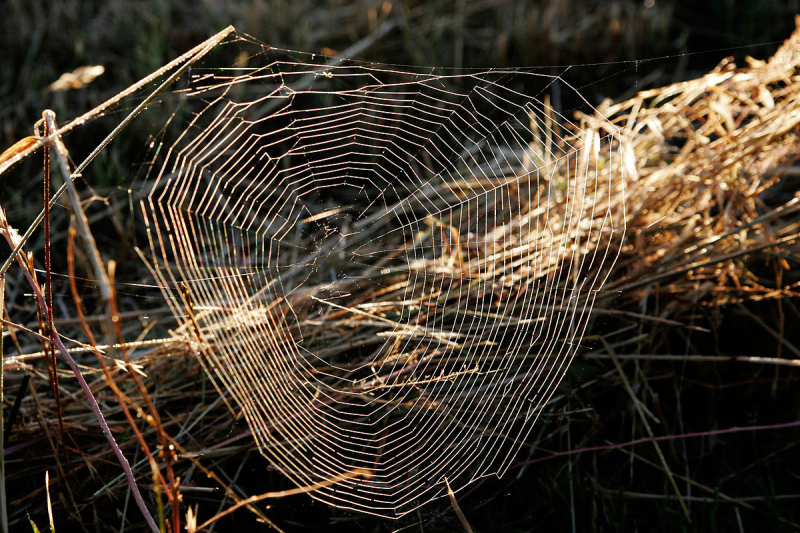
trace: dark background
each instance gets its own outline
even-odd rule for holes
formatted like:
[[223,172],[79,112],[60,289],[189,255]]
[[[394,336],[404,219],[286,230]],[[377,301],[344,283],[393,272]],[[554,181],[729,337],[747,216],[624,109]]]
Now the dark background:
[[[518,0],[390,1],[214,1],[182,2],[173,0],[56,2],[12,0],[6,4],[0,26],[0,125],[0,145],[8,146],[30,132],[31,124],[40,117],[41,109],[51,107],[66,118],[78,115],[229,25],[271,45],[305,52],[334,54],[376,32],[383,20],[394,20],[395,28],[357,57],[375,62],[445,67],[460,66],[471,68],[554,66],[559,73],[568,65],[593,65],[571,68],[566,78],[595,104],[603,97],[618,99],[637,90],[700,75],[731,54],[740,64],[747,55],[764,59],[791,33],[800,4],[797,0],[768,0],[756,1],[710,0],[702,2],[671,0],[633,1],[560,0],[527,2]],[[102,64],[107,72],[84,90],[52,94],[45,89],[62,74],[81,66]]]

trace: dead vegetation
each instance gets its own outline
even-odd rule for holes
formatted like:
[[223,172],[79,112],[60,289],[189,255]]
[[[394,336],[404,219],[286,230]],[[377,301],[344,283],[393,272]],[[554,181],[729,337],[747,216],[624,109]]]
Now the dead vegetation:
[[[598,111],[620,128],[620,143],[613,147],[628,172],[624,195],[626,234],[619,258],[594,308],[592,335],[548,407],[551,413],[534,432],[504,480],[482,482],[459,499],[467,519],[479,530],[526,530],[535,525],[574,523],[579,527],[668,529],[693,523],[700,530],[745,528],[796,529],[793,449],[800,440],[796,368],[800,363],[797,342],[800,236],[797,158],[800,86],[800,34],[796,33],[766,62],[752,60],[743,68],[727,60],[701,78],[639,93],[623,103],[602,105]],[[276,473],[263,484],[260,472],[268,470],[246,429],[235,421],[181,336],[155,341],[147,333],[174,328],[168,309],[155,306],[112,320],[124,285],[107,299],[85,295],[94,287],[71,270],[52,281],[56,330],[70,343],[70,349],[157,519],[185,524],[200,521],[284,482]],[[37,306],[23,273],[45,284],[34,260],[23,254],[20,267],[8,271],[4,330],[4,415],[9,421],[5,448],[9,519],[15,528],[25,527],[27,511],[40,526],[46,522],[45,471],[49,471],[57,525],[102,523],[104,528],[143,527],[110,446],[70,369],[50,364],[46,306]],[[347,528],[354,521],[371,531],[385,526],[371,519],[324,509],[305,501],[280,500],[269,509],[247,506],[256,518],[284,529],[298,509],[307,511],[307,520]],[[446,501],[402,523],[431,531],[451,529],[456,519]],[[89,254],[75,246],[68,220],[52,221],[69,245],[68,259],[90,278]],[[594,116],[581,116],[582,129],[599,132],[606,126]],[[111,318],[104,342],[91,349],[91,335]],[[82,316],[80,298],[96,303],[96,315]],[[620,189],[610,196],[622,212],[623,195]],[[2,232],[13,242],[14,232],[3,220]],[[113,358],[107,345],[116,343],[122,358]],[[101,211],[107,220],[118,216],[113,207]],[[51,391],[58,375],[58,396]]]

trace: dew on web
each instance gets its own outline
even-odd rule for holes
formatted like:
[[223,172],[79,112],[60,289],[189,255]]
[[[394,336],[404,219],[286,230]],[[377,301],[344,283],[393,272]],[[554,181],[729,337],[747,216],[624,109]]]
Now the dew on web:
[[455,491],[483,476],[502,475],[567,370],[588,325],[592,305],[615,258],[624,231],[624,214],[613,210],[624,191],[615,127],[597,114],[581,123],[555,112],[545,94],[558,78],[520,69],[461,73],[343,61],[273,49],[236,34],[222,45],[247,49],[247,67],[194,66],[187,85],[170,96],[180,102],[174,112],[161,118],[166,124],[135,209],[147,234],[148,263],[186,337],[217,387],[245,417],[261,452],[299,486],[317,485],[311,496],[333,505],[389,517],[400,516],[446,493],[445,478]]

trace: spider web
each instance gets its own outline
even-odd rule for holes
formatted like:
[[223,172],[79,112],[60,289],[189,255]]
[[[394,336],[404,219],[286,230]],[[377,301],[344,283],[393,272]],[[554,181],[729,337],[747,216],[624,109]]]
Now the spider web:
[[579,127],[546,104],[545,93],[560,78],[519,70],[456,73],[344,61],[272,48],[237,34],[219,46],[239,49],[236,61],[221,68],[204,64],[190,71],[185,88],[172,96],[179,104],[163,123],[138,206],[151,251],[146,259],[194,352],[233,410],[244,415],[261,452],[298,486],[315,486],[312,496],[331,505],[396,518],[446,493],[445,479],[455,491],[486,475],[502,475],[566,372],[587,327],[593,302],[618,251],[625,217],[612,212],[612,196],[621,194],[622,178],[613,126],[596,117],[605,129]]

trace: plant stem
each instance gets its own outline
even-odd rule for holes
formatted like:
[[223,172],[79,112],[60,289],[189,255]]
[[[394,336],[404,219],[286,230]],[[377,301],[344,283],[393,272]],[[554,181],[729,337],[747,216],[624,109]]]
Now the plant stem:
[[[62,134],[78,125],[82,124],[101,112],[124,96],[131,94],[159,76],[164,74],[182,62],[186,62],[171,75],[114,128],[110,134],[99,144],[75,170],[70,179],[77,177],[89,164],[116,136],[123,129],[137,116],[160,94],[180,76],[196,61],[202,57],[233,31],[233,27],[229,27],[202,44],[158,70],[98,107],[69,123],[49,136],[45,137],[27,149],[0,165],[0,174],[17,162],[35,151],[46,143],[51,143],[53,138],[59,138]],[[12,252],[0,268],[0,273],[5,273],[18,254],[22,246],[42,221],[44,217],[44,210],[42,210],[14,248]],[[66,189],[65,183],[51,196],[50,207],[54,205]]]
[[[0,532],[5,533],[9,532],[5,483],[5,476],[4,449],[0,449]],[[4,329],[4,325],[0,323],[0,446],[3,446],[4,440],[4,416],[2,408],[3,404],[3,389],[4,385],[3,378],[3,347],[2,334]],[[0,274],[0,314],[4,308],[5,274]]]
[[446,477],[445,479],[445,483],[448,495],[452,505],[466,533],[473,533],[473,529],[471,527],[459,505],[456,499],[455,495],[450,486]]
[[[53,144],[64,178],[69,200],[76,219],[78,230],[85,244],[94,273],[99,285],[102,299],[109,311],[106,316],[108,321],[106,334],[109,340],[108,345],[113,344],[114,318],[110,311],[110,305],[112,294],[109,278],[104,266],[86,216],[81,207],[79,198],[68,167],[66,149],[58,134],[53,138]],[[137,504],[140,508],[154,531],[163,531],[155,523],[147,510],[134,479],[127,460],[122,454],[112,436],[98,407],[95,410],[96,402],[91,402],[97,416],[112,447],[116,447],[114,451],[123,466]],[[48,131],[57,131],[55,120],[55,113],[51,110],[44,110],[43,115]],[[78,369],[73,362],[60,340],[53,330],[52,334],[58,344],[59,348],[70,363],[77,375]],[[87,386],[85,390],[87,396],[92,395]]]

